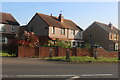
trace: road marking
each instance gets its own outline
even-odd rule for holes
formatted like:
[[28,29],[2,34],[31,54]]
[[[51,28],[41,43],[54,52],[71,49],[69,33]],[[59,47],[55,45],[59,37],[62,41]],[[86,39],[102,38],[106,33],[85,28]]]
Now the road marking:
[[57,78],[55,77],[59,78],[63,78],[62,77],[66,78],[75,77],[77,75],[2,75],[3,78]]
[[112,76],[114,74],[84,74],[80,76],[85,77],[96,76]]
[[65,80],[74,80],[80,78],[80,76],[74,76],[72,77],[71,77],[68,79]]

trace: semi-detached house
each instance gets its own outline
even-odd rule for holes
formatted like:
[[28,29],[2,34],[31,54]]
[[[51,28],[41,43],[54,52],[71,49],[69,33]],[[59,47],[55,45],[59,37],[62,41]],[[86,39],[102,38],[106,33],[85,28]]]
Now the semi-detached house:
[[104,48],[106,50],[111,51],[115,51],[119,49],[120,45],[120,30],[119,30],[110,23],[108,24],[106,24],[99,22],[96,21],[92,23],[83,33],[83,37],[85,42],[92,44],[97,44]]
[[30,31],[34,32],[37,37],[38,35],[40,42],[40,44],[44,44],[48,42],[50,40],[55,41],[57,39],[66,41],[70,41],[72,45],[72,46],[77,47],[81,46],[82,42],[83,44],[82,38],[83,40],[82,32],[83,34],[83,30],[76,24],[72,21],[67,19],[63,19],[65,18],[61,15],[63,14],[59,14],[59,15],[60,16],[56,17],[51,14],[52,15],[47,15],[39,13],[36,13],[32,19],[30,21],[27,26],[28,26],[29,30]]
[[15,35],[19,33],[19,24],[15,18],[9,13],[6,13],[0,12],[0,44],[15,45],[11,43],[14,42],[15,38]]

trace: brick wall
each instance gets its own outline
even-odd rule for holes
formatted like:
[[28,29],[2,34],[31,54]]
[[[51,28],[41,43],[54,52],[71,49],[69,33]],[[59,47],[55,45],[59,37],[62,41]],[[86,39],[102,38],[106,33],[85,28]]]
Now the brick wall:
[[29,57],[38,56],[38,48],[34,48],[26,47],[20,47],[22,46],[18,47],[18,57]]
[[56,49],[57,48],[51,47],[39,47],[39,57],[49,57],[50,53],[50,49],[52,49],[52,56],[56,56],[56,52],[57,54]]
[[98,53],[98,57],[118,57],[118,52],[116,51],[107,51],[102,48],[98,48],[96,49]]
[[[45,47],[33,48],[23,47],[19,47],[18,50],[18,57],[30,57],[34,56],[43,57],[49,57],[50,55],[50,49],[52,49],[52,56],[56,57],[57,56],[66,56],[66,48],[58,47],[60,48],[52,47]],[[70,56],[88,56],[92,57],[93,55],[93,50],[92,49],[80,48],[71,48],[73,49],[69,49],[69,52]],[[117,57],[118,56],[118,52],[115,51],[113,52],[106,51],[102,48],[101,48],[94,49],[97,51],[98,55],[98,57]]]
[[92,50],[91,49],[81,48],[76,48],[76,56],[92,56]]

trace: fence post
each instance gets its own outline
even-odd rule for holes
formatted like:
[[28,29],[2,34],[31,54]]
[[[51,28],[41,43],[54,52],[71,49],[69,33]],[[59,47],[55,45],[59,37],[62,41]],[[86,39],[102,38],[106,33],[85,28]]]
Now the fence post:
[[118,60],[120,60],[120,48],[118,51]]
[[97,59],[97,51],[95,47],[94,50],[94,59]]
[[52,58],[52,48],[50,48],[49,54],[49,58]]
[[69,60],[69,49],[66,49],[66,60]]

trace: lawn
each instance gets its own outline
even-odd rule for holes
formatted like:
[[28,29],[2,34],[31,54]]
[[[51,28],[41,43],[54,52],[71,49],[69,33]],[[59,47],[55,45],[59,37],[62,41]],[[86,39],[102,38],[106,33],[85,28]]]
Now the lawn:
[[114,58],[106,57],[99,57],[96,59],[93,58],[95,57],[77,57],[73,56],[71,57],[67,60],[66,61],[66,57],[59,57],[45,58],[45,59],[53,61],[63,61],[76,62],[118,62],[119,61],[118,58]]
[[10,55],[10,54],[4,52],[0,52],[0,56],[5,57],[12,57],[16,55],[14,54]]

